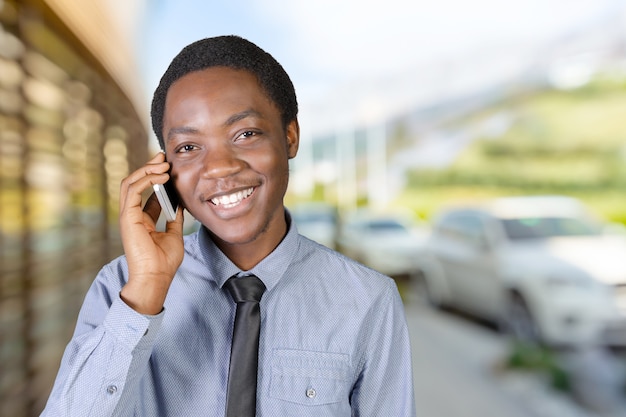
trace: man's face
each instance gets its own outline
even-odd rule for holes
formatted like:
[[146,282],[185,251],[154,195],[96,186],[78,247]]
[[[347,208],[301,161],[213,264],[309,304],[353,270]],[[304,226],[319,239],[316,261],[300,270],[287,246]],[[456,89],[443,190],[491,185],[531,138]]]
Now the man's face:
[[288,159],[294,157],[297,151],[299,134],[297,121],[292,122],[284,130],[278,109],[261,88],[254,75],[249,72],[222,67],[215,67],[188,74],[173,83],[167,94],[163,128],[167,159],[172,165],[172,175],[184,205],[191,214],[211,231],[220,247],[251,244],[266,246],[270,252],[280,241],[286,231],[283,203],[288,181]]

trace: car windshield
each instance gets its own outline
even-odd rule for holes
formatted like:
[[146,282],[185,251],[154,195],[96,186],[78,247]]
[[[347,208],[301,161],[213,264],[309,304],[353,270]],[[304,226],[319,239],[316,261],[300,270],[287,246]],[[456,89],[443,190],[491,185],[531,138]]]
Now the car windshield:
[[596,225],[585,219],[576,218],[542,217],[540,218],[528,218],[502,219],[503,226],[508,237],[513,240],[528,239],[546,238],[562,236],[584,236],[597,235],[601,232]]
[[405,232],[406,228],[401,224],[393,220],[388,220],[384,219],[382,220],[377,220],[369,222],[368,227],[371,231],[376,232]]
[[296,222],[317,222],[332,223],[336,220],[334,218],[331,214],[323,213],[302,213],[293,215]]

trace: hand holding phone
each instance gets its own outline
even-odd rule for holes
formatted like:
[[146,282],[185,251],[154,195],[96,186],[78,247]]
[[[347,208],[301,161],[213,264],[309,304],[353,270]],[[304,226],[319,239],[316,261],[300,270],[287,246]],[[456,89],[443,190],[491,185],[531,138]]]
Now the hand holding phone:
[[[120,188],[120,233],[128,266],[128,281],[119,293],[124,302],[139,313],[154,315],[160,312],[172,281],[184,257],[183,228],[182,213],[177,214],[177,207],[183,211],[183,204],[179,194],[175,193],[173,176],[167,179],[171,166],[165,159],[165,154],[160,152],[145,164],[133,172],[122,181]],[[168,185],[159,184],[155,193],[142,205],[145,191],[155,184],[166,180],[170,180],[172,190],[167,190]],[[162,211],[167,213],[168,221],[164,230],[157,230],[157,219]],[[162,194],[166,189],[167,197]],[[177,196],[180,203],[176,203]]]

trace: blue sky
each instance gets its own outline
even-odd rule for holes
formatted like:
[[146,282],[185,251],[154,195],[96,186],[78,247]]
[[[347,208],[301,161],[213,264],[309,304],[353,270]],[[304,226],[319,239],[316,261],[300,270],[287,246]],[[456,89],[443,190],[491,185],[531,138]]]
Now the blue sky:
[[547,43],[607,15],[625,10],[623,0],[436,0],[377,0],[263,0],[204,1],[200,0],[154,0],[147,2],[146,20],[140,39],[140,60],[147,94],[151,94],[172,57],[186,44],[204,37],[227,34],[235,34],[248,38],[272,54],[287,70],[295,84],[301,106],[301,119],[315,120],[318,130],[331,129],[345,120],[355,123],[364,118],[385,117],[437,94],[447,94],[451,88],[466,88],[462,77],[476,79],[497,78],[502,72]]
[[221,35],[234,34],[248,38],[273,54],[279,61],[284,60],[286,52],[286,43],[283,39],[288,35],[288,31],[277,23],[257,12],[250,6],[251,2],[243,0],[226,1],[173,0],[159,0],[148,3],[145,26],[141,41],[144,45],[143,69],[148,77],[146,81],[156,87],[159,78],[171,60],[185,45],[202,38]]

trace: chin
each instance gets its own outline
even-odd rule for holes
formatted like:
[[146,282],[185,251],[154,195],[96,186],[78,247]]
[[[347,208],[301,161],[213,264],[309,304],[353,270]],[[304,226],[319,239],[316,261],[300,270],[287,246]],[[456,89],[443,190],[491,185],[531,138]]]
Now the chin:
[[238,225],[236,224],[227,224],[213,225],[213,226],[205,224],[213,236],[228,245],[244,245],[253,242],[264,232],[264,228],[262,228],[257,225],[251,225],[248,223]]

